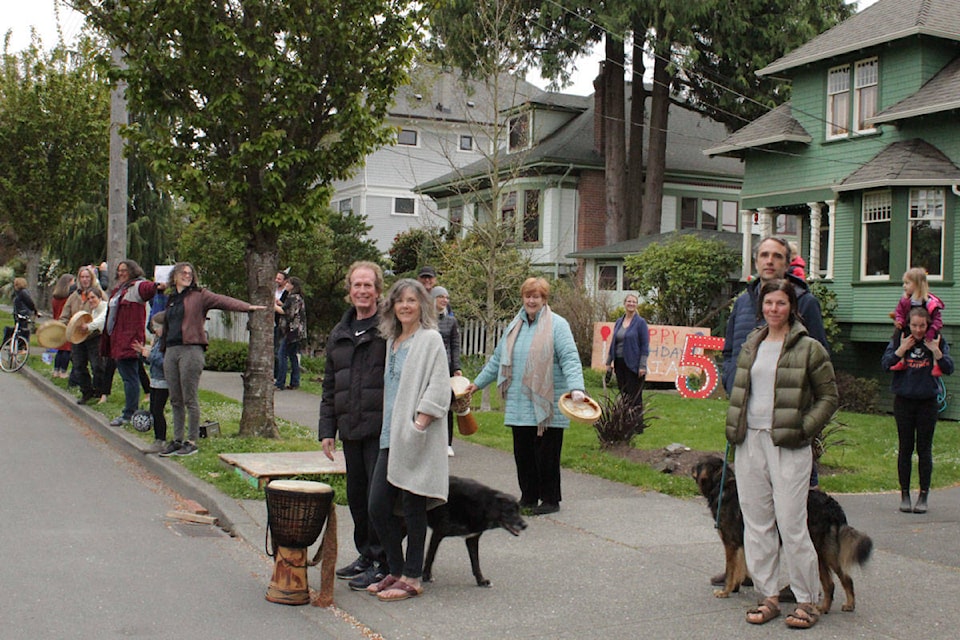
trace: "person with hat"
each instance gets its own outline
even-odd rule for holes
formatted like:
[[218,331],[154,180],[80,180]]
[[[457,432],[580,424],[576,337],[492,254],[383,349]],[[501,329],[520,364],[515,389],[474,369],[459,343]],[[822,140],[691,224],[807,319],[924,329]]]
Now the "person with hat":
[[[448,361],[449,376],[462,376],[460,361],[460,335],[458,322],[455,317],[447,312],[449,304],[449,294],[446,288],[442,286],[434,286],[430,293],[435,304],[438,317],[438,328],[444,343]],[[448,456],[454,456],[453,443],[453,432],[454,416],[452,408],[447,415],[448,445]]]
[[419,271],[417,278],[427,291],[429,295],[436,285],[437,281],[437,273],[433,266],[422,266]]
[[77,403],[85,404],[105,391],[105,373],[104,364],[99,354],[100,339],[107,308],[105,297],[93,266],[83,266],[78,271],[76,278],[77,287],[67,299],[61,312],[61,317],[68,320],[66,338],[72,345],[71,351],[72,377],[82,393]]

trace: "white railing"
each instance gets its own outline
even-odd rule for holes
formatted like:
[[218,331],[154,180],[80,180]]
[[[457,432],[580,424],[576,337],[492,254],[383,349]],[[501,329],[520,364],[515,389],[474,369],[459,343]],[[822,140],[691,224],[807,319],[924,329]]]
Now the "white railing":
[[[485,352],[488,327],[477,320],[468,320],[460,324],[461,352],[461,356],[476,355],[478,354],[483,355]],[[506,322],[500,322],[495,325],[493,329],[494,333],[494,346],[499,342],[508,323]]]

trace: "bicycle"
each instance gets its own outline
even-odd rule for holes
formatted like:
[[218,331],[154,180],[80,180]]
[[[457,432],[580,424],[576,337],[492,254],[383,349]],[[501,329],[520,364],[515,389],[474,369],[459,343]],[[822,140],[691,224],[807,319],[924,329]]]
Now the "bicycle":
[[29,343],[26,337],[21,334],[21,326],[25,326],[30,320],[29,316],[17,314],[11,337],[4,342],[0,348],[0,369],[5,372],[14,372],[18,371],[26,364],[29,354]]

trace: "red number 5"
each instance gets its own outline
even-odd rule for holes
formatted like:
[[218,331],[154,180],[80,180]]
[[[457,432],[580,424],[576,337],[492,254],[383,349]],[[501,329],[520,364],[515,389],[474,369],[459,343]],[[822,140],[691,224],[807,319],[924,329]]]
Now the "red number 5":
[[679,372],[676,378],[675,385],[682,397],[702,399],[708,397],[715,389],[719,380],[719,374],[713,360],[706,356],[706,351],[718,351],[723,349],[724,343],[724,338],[717,336],[709,336],[698,334],[688,334],[685,339],[683,352],[678,365],[678,369],[685,367],[697,367],[703,372],[704,378],[700,388],[696,390],[690,389],[687,384],[688,377]]

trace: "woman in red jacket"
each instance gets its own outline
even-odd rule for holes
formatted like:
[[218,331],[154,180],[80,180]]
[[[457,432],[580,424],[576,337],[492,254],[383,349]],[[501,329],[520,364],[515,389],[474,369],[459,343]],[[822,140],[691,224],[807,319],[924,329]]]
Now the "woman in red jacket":
[[108,298],[108,308],[103,335],[100,345],[100,355],[114,360],[124,386],[125,404],[122,414],[111,421],[110,426],[127,425],[140,404],[140,354],[132,347],[135,342],[142,344],[145,340],[146,304],[157,292],[157,284],[144,279],[144,272],[137,262],[128,259],[120,261],[116,270],[116,285]]
[[[254,305],[226,296],[213,293],[198,286],[195,267],[187,262],[180,262],[175,264],[166,287],[168,297],[164,329],[165,350],[164,361],[164,376],[168,384],[173,417],[174,437],[158,455],[165,457],[175,455],[186,456],[194,453],[198,450],[195,443],[199,435],[199,381],[205,362],[204,353],[208,342],[204,325],[207,312],[211,309],[244,312],[264,310],[266,306]],[[185,415],[189,413],[189,438],[184,439]]]

